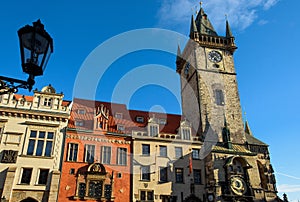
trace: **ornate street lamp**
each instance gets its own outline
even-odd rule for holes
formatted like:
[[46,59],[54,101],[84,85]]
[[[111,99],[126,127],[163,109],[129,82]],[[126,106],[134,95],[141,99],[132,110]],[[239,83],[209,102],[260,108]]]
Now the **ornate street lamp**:
[[23,72],[29,75],[27,81],[18,80],[18,79],[11,78],[0,76],[0,94],[5,94],[11,92],[17,92],[19,88],[24,88],[30,91],[35,82],[34,80],[35,76],[42,76],[50,56],[53,51],[53,41],[50,35],[44,30],[44,26],[39,19],[35,22],[33,22],[33,26],[28,25],[18,30],[18,33],[20,44],[21,61]]

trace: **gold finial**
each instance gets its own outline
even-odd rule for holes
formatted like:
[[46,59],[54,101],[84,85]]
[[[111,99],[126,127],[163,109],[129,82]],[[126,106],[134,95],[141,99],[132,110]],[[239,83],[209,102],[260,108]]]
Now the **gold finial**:
[[202,8],[202,6],[203,2],[201,0],[200,2],[200,8]]

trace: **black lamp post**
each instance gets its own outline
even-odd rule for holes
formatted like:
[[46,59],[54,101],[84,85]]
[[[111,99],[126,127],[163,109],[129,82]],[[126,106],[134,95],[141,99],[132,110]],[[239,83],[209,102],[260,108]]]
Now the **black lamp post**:
[[53,41],[50,35],[44,30],[44,26],[39,19],[35,22],[33,22],[33,26],[28,25],[18,30],[18,34],[20,43],[21,60],[23,72],[29,75],[27,81],[23,81],[17,79],[0,76],[0,95],[18,91],[18,88],[24,88],[30,91],[35,82],[34,80],[35,76],[42,76],[50,56],[53,51]]

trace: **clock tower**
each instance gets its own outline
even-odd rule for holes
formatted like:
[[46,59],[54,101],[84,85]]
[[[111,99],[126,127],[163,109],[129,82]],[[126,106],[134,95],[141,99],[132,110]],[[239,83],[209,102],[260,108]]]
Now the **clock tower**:
[[[232,136],[231,141],[235,143],[239,143],[243,144],[245,140],[243,129],[242,115],[237,85],[236,75],[233,58],[234,52],[237,48],[228,22],[226,22],[226,37],[218,36],[215,30],[202,7],[195,20],[193,16],[191,20],[190,35],[190,39],[183,52],[178,51],[177,66],[177,71],[180,75],[181,79],[182,109],[184,116],[192,122],[195,130],[198,131],[198,135],[205,137],[205,133],[210,127],[218,136],[218,141],[222,141],[222,136],[221,132],[224,125],[224,117],[226,118],[228,126],[230,127]],[[200,120],[199,124],[194,120]]]
[[200,153],[203,164],[204,176],[203,201],[278,201],[274,171],[270,162],[268,145],[254,137],[247,122],[243,123],[239,94],[237,84],[237,77],[234,62],[234,53],[237,48],[235,44],[235,40],[228,22],[226,19],[226,36],[220,36],[218,35],[202,7],[195,18],[191,17],[189,40],[182,52],[178,46],[177,60],[176,61],[177,71],[180,76],[181,83],[182,113],[185,118],[191,123],[194,130],[199,138],[194,138],[203,142],[200,149]]

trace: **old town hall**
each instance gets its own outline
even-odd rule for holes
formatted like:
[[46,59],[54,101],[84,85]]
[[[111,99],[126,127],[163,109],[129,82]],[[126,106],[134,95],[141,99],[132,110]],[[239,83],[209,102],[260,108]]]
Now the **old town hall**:
[[176,69],[181,81],[182,114],[178,115],[127,109],[126,105],[122,104],[75,98],[71,101],[64,101],[62,93],[57,93],[51,85],[44,87],[41,91],[35,90],[33,96],[24,96],[12,93],[0,96],[0,193],[1,201],[12,202],[96,201],[109,202],[202,202],[206,201],[213,202],[238,201],[245,202],[282,201],[277,196],[276,182],[267,144],[257,139],[252,132],[247,121],[243,122],[234,61],[234,53],[237,48],[228,21],[226,21],[226,36],[218,35],[204,10],[201,7],[196,17],[191,17],[189,40],[184,48],[177,47]]

